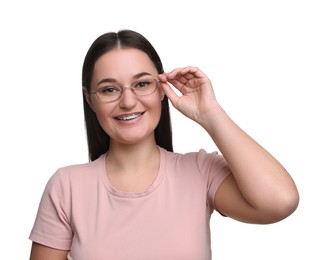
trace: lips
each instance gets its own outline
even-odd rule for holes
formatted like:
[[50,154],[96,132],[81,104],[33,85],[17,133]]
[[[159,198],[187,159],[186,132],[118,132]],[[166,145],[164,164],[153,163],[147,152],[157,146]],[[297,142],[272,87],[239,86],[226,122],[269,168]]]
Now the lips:
[[121,121],[127,121],[132,120],[137,118],[143,114],[145,113],[143,112],[138,112],[140,113],[136,113],[121,115],[114,118]]

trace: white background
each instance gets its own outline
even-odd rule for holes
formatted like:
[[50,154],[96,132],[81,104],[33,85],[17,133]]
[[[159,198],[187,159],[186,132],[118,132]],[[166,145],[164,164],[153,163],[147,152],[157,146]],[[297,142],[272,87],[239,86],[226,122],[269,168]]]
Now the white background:
[[[247,132],[283,163],[297,183],[301,197],[300,205],[296,212],[288,218],[276,224],[264,226],[243,224],[214,213],[211,221],[212,235],[213,259],[320,259],[321,206],[320,169],[320,137],[321,37],[321,8],[319,0],[280,0],[260,1],[256,0],[194,1],[167,1],[50,1],[2,1],[0,5],[0,70],[1,96],[0,107],[1,119],[0,152],[0,205],[1,259],[28,259],[31,243],[28,239],[35,217],[39,201],[47,180],[58,167],[87,161],[87,151],[83,117],[81,89],[81,71],[83,59],[92,41],[102,33],[125,28],[139,31],[150,40],[161,56],[166,72],[181,66],[194,65],[200,67],[212,80],[217,98],[229,115]],[[181,152],[193,151],[203,148],[210,151],[216,148],[203,129],[172,110],[175,151]]]

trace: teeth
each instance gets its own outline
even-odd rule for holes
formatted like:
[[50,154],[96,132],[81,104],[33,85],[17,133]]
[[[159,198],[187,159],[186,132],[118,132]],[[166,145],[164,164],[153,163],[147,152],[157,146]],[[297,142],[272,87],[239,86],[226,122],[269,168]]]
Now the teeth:
[[125,121],[134,119],[141,115],[141,113],[135,113],[137,114],[133,114],[126,116],[118,117],[119,120]]

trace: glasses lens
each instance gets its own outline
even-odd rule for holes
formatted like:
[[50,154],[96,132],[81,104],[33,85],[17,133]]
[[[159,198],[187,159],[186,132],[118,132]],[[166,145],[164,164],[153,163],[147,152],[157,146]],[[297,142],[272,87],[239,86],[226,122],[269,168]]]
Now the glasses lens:
[[132,89],[136,95],[149,95],[153,93],[156,89],[157,87],[157,80],[153,79],[155,78],[148,77],[147,78],[143,78],[136,82],[132,84]]
[[104,86],[97,90],[97,94],[99,99],[104,102],[110,102],[115,100],[119,98],[121,94],[122,91],[120,86],[108,85],[110,86]]

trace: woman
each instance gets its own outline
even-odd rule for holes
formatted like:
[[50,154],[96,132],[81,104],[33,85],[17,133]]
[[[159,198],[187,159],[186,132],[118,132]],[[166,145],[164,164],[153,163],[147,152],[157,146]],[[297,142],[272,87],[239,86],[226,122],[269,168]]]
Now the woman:
[[[168,73],[164,73],[160,58],[148,40],[138,33],[130,30],[123,30],[116,33],[107,33],[97,38],[88,51],[83,66],[83,86],[84,108],[90,159],[89,163],[64,167],[58,170],[48,182],[40,204],[38,213],[30,238],[32,242],[31,260],[90,259],[211,259],[209,219],[213,210],[242,222],[262,224],[278,222],[288,216],[297,208],[299,196],[294,182],[282,165],[232,121],[216,100],[210,80],[202,71],[195,67],[178,68]],[[200,125],[207,131],[222,154],[201,151],[184,154],[174,153],[172,147],[168,98],[177,110]],[[177,95],[170,85],[176,88],[182,95]]]

